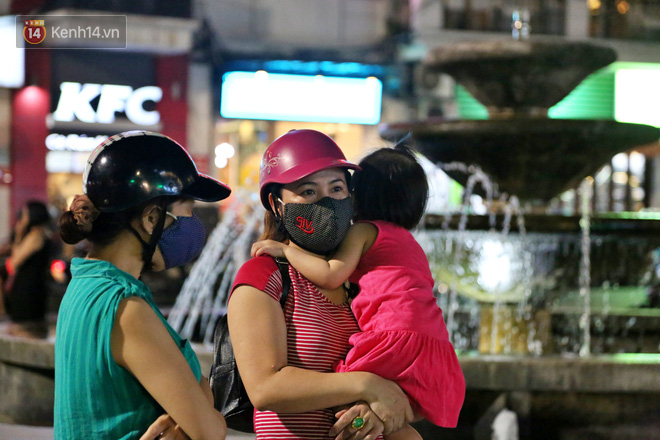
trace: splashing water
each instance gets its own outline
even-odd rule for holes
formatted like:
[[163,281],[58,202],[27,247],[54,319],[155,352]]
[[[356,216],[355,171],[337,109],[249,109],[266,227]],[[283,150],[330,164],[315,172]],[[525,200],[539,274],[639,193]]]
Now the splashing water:
[[[447,312],[447,327],[450,341],[455,341],[458,328],[458,324],[456,321],[455,314],[459,308],[457,288],[458,277],[456,276],[462,272],[462,268],[460,262],[463,256],[461,243],[466,226],[470,209],[470,201],[476,184],[479,183],[486,192],[487,205],[491,204],[494,190],[493,186],[487,176],[483,172],[480,167],[472,166],[457,162],[453,162],[445,165],[445,170],[457,170],[470,173],[463,195],[463,203],[461,209],[461,215],[458,228],[458,235],[456,238],[456,248],[454,254],[453,275],[449,295],[449,308]],[[452,214],[448,212],[443,223],[443,229],[448,229],[448,224],[451,218]],[[490,213],[489,220],[490,229],[494,229],[496,220],[494,215]]]
[[179,294],[168,318],[170,324],[183,338],[192,339],[198,325],[202,333],[204,344],[212,345],[213,331],[218,318],[226,313],[226,306],[232,284],[237,270],[248,259],[250,246],[263,226],[261,221],[263,211],[256,195],[244,193],[237,193],[234,201],[224,213],[222,220],[213,230],[202,252],[194,265]]
[[593,195],[593,190],[592,186],[593,180],[588,178],[583,181],[579,188],[580,198],[580,207],[581,215],[580,226],[582,233],[581,238],[581,247],[582,257],[580,263],[579,288],[579,295],[583,299],[584,309],[579,321],[580,328],[583,333],[583,340],[579,352],[580,356],[589,356],[591,348],[591,332],[590,326],[591,304],[590,298],[591,268],[590,257],[591,247],[590,228],[591,202]]
[[[532,254],[524,245],[527,232],[523,212],[518,197],[498,193],[498,189],[478,166],[454,162],[441,167],[446,171],[459,171],[469,175],[464,189],[457,231],[454,235],[447,236],[445,250],[429,245],[425,242],[434,240],[433,234],[423,230],[417,231],[417,238],[432,261],[434,252],[449,252],[453,258],[450,264],[451,280],[448,286],[441,284],[435,289],[443,295],[438,295],[438,305],[445,310],[448,332],[451,340],[457,349],[466,349],[472,343],[461,331],[461,326],[457,317],[460,308],[459,285],[465,290],[465,282],[473,277],[469,274],[471,263],[465,259],[469,253],[478,252],[487,262],[478,264],[476,284],[491,290],[510,290],[516,288],[506,278],[506,272],[515,270],[520,273],[522,298],[516,299],[518,306],[513,313],[508,305],[513,297],[518,298],[520,294],[493,294],[490,321],[484,323],[483,310],[480,318],[479,312],[489,301],[468,307],[469,321],[480,326],[482,331],[490,335],[486,351],[492,353],[500,351],[510,353],[514,344],[513,338],[523,325],[527,330],[524,352],[542,354],[541,342],[536,337],[536,330],[533,325],[528,328],[526,324],[532,321],[531,303],[533,274]],[[482,243],[472,231],[467,235],[466,229],[471,208],[471,200],[477,183],[481,186],[485,195],[484,203],[487,209],[489,231]],[[496,210],[492,208],[495,195],[504,212],[501,230],[497,231]],[[507,255],[512,246],[518,248],[521,256],[517,270]],[[518,234],[513,246],[508,237],[514,217]],[[447,232],[454,213],[449,211],[444,217],[442,230]]]

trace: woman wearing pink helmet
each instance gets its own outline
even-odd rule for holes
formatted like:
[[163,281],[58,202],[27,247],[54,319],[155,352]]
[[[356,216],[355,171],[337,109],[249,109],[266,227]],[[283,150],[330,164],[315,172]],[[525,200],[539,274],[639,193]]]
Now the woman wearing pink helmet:
[[[348,338],[359,330],[348,303],[348,296],[344,287],[321,290],[290,266],[289,273],[291,283],[284,309],[278,304],[282,293],[282,278],[274,258],[264,255],[247,261],[237,274],[228,306],[229,327],[236,360],[248,394],[257,411],[254,418],[256,438],[323,439],[339,434],[338,438],[375,439],[383,432],[392,432],[412,420],[412,410],[404,393],[395,383],[366,372],[333,373],[333,365],[344,358],[350,347]],[[350,225],[352,210],[348,187],[348,170],[360,168],[348,162],[334,141],[322,133],[312,130],[293,130],[275,140],[264,153],[260,173],[260,196],[266,211],[262,238],[286,242],[317,256],[329,256],[342,241]],[[336,421],[332,408],[351,404],[361,402],[352,406]]]

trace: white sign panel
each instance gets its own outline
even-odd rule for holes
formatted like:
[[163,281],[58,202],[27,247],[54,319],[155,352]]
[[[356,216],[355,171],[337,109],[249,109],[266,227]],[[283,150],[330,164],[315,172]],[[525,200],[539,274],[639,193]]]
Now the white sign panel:
[[380,122],[382,93],[382,82],[375,77],[363,78],[356,78],[279,74],[268,73],[264,71],[252,72],[236,72],[227,72],[223,77],[221,100],[221,115],[226,118],[342,123],[363,124],[376,124]]

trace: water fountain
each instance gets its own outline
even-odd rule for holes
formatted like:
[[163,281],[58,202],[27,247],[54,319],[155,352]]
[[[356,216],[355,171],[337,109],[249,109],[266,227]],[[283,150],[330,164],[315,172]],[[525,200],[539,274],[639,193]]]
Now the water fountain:
[[[552,272],[557,270],[558,262],[550,261],[561,249],[564,255],[574,248],[574,263],[562,261],[560,270],[577,269],[591,261],[580,261],[583,240],[578,233],[579,218],[539,215],[545,203],[562,192],[578,186],[585,177],[592,175],[614,155],[637,145],[659,140],[660,132],[655,127],[604,120],[561,120],[547,118],[548,108],[560,101],[590,73],[613,62],[616,57],[612,49],[589,44],[558,41],[528,40],[460,44],[431,52],[426,62],[427,69],[450,74],[488,108],[490,119],[466,121],[429,121],[391,124],[383,129],[383,136],[395,138],[412,131],[418,150],[440,166],[453,178],[466,185],[467,193],[473,191],[468,179],[479,175],[453,164],[466,163],[486,176],[478,181],[492,180],[493,184],[480,185],[492,194],[494,185],[505,199],[510,194],[518,207],[522,201],[527,212],[525,220],[527,228],[520,231],[525,240],[514,245],[516,238],[507,238],[508,232],[499,237],[491,233],[464,235],[469,220],[478,224],[479,218],[462,217],[456,234],[441,234],[444,247],[454,244],[458,235],[483,255],[480,261],[475,261],[474,252],[464,248],[452,253],[453,262],[445,260],[436,262],[440,272],[453,266],[452,274],[440,274],[438,278],[450,286],[457,282],[448,280],[458,273],[462,290],[481,300],[491,295],[490,302],[513,302],[548,299],[536,294],[541,282],[541,294],[558,289],[547,282],[558,283]],[[660,244],[655,239],[626,237],[636,254],[637,271],[626,271],[627,279],[617,279],[610,274],[595,274],[594,284],[637,285],[645,267],[639,260]],[[597,245],[606,248],[620,242],[624,219],[592,218]],[[486,259],[500,256],[500,263],[515,267],[518,273],[504,269],[498,278],[499,289],[484,279],[484,268],[470,269],[470,265],[489,265]],[[579,278],[586,275],[578,270],[571,275],[564,273],[561,290],[579,289]],[[519,259],[514,253],[497,251],[504,246],[516,246]],[[627,222],[624,231],[640,230],[641,225]],[[607,254],[608,264],[625,264]],[[558,236],[552,233],[563,231],[575,235]],[[488,229],[494,230],[490,216]],[[448,307],[452,312],[457,306],[453,304]],[[532,231],[550,235],[528,234]],[[439,256],[447,252],[430,252]],[[479,282],[469,282],[476,277]]]
[[[467,202],[456,215],[427,219],[426,229],[417,233],[427,252],[438,284],[438,297],[456,348],[463,353],[461,359],[469,390],[464,410],[481,416],[463,424],[487,430],[486,418],[505,406],[518,412],[522,438],[578,438],[585,425],[607,425],[612,438],[626,434],[625,426],[655,430],[658,426],[642,428],[659,409],[660,314],[636,308],[645,296],[645,286],[640,286],[649,268],[649,254],[660,245],[660,222],[634,214],[595,214],[590,211],[594,173],[617,153],[660,139],[660,131],[655,127],[604,120],[563,120],[547,118],[548,109],[562,99],[588,75],[616,60],[615,51],[588,43],[538,39],[462,43],[431,51],[425,61],[426,70],[449,74],[488,109],[488,120],[432,120],[396,123],[383,127],[382,137],[394,140],[412,132],[415,148],[464,186],[464,201],[474,192],[484,196],[489,215],[471,215]],[[547,203],[562,192],[579,187],[580,216],[546,215]],[[604,401],[627,405],[637,402],[636,410],[612,410]],[[634,326],[648,337],[646,343],[629,336]],[[424,424],[420,428],[429,439],[440,434]],[[463,437],[443,431],[442,436]],[[513,214],[518,227],[510,227]]]

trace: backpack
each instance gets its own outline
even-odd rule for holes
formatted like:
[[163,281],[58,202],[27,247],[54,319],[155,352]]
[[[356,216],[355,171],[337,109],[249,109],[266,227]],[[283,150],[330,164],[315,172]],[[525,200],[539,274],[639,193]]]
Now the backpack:
[[[209,378],[210,386],[213,392],[215,408],[222,413],[225,418],[228,428],[243,432],[254,433],[254,427],[253,419],[254,413],[254,407],[250,401],[242,381],[236,364],[232,345],[228,329],[227,315],[223,315],[219,320],[214,330],[214,339],[213,362]],[[277,259],[275,259],[281,273],[283,290],[280,302],[281,306],[284,307],[288,294],[291,282],[288,269],[288,262]]]

